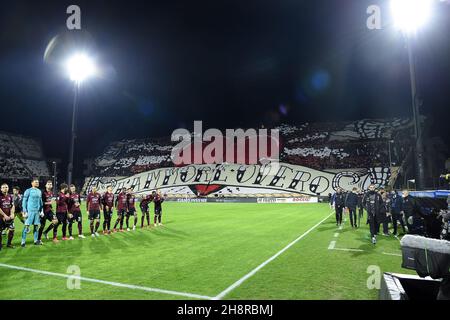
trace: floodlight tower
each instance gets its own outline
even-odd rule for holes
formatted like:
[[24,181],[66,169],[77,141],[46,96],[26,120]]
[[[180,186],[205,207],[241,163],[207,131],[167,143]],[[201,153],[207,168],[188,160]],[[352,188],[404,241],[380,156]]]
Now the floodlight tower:
[[82,82],[96,74],[96,67],[92,59],[88,57],[85,53],[77,53],[71,57],[67,60],[66,65],[67,72],[70,78],[74,84],[74,93],[73,106],[72,121],[71,138],[69,159],[67,179],[68,185],[72,184],[73,168],[74,150],[76,135],[76,118],[78,106],[79,94],[80,89]]
[[416,179],[416,188],[420,189],[424,188],[424,165],[423,152],[422,131],[420,125],[420,117],[419,102],[417,94],[416,79],[416,73],[414,47],[417,37],[417,31],[430,19],[432,4],[432,0],[390,0],[391,10],[395,25],[404,35],[408,52],[411,88],[412,106],[413,111],[415,144]]

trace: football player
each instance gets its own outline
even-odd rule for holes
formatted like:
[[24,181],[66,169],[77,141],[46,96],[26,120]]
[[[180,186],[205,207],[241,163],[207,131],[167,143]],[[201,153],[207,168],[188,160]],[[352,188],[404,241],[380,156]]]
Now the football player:
[[[8,234],[7,245],[8,248],[15,248],[12,244],[12,240],[14,235],[14,226],[15,208],[13,198],[8,192],[10,187],[5,183],[1,184],[0,205],[0,231],[8,230]],[[0,251],[2,248],[2,237],[0,232]]]
[[107,191],[103,196],[102,199],[104,217],[103,226],[103,234],[110,234],[111,232],[111,221],[113,212],[114,202],[115,196],[113,192],[112,193],[113,189],[111,186],[108,186]]
[[73,236],[72,231],[74,222],[77,222],[78,232],[78,238],[86,238],[82,233],[82,215],[80,207],[81,205],[81,199],[80,195],[76,191],[76,186],[72,184],[70,186],[70,197],[68,209],[69,212],[68,217],[69,240],[73,240]]
[[97,192],[97,188],[94,186],[88,196],[86,206],[87,206],[87,210],[89,213],[90,226],[91,236],[93,237],[97,237],[99,236],[98,231],[97,233],[100,223],[100,211],[102,210],[101,197],[100,193]]
[[66,236],[67,229],[68,215],[68,204],[70,200],[70,195],[68,192],[68,185],[64,183],[60,185],[60,192],[56,199],[56,214],[57,222],[53,228],[53,240],[56,244],[58,241],[57,236],[57,232],[58,226],[62,224],[62,240],[64,241],[69,239]]
[[120,222],[120,232],[123,232],[123,219],[125,218],[127,211],[127,206],[128,204],[127,199],[126,188],[123,188],[121,192],[118,195],[115,201],[118,216],[113,229],[113,232],[117,232],[117,226]]
[[[45,191],[42,194],[42,199],[44,207],[43,212],[43,216],[40,217],[40,226],[38,235],[38,239],[40,242],[42,238],[42,234],[44,234],[45,238],[48,239],[48,233],[53,229],[55,224],[57,224],[57,219],[56,215],[53,211],[52,201],[54,200],[53,187],[53,183],[51,180],[47,180],[45,187]],[[47,221],[51,222],[50,223],[49,227],[44,231],[45,226]]]
[[130,216],[134,216],[134,220],[133,231],[134,229],[135,231],[138,218],[135,206],[136,199],[134,194],[132,188],[129,188],[127,194],[127,207],[128,209],[126,217],[126,221],[127,231],[130,231],[129,224],[129,220]]

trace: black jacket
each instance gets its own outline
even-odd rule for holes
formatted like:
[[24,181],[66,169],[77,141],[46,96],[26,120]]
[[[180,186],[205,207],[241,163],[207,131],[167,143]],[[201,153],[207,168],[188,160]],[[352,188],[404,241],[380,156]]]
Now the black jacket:
[[358,195],[355,193],[351,192],[347,194],[345,201],[345,207],[352,208],[350,209],[356,210],[356,208],[358,205]]
[[379,217],[383,214],[382,212],[384,205],[382,198],[380,194],[374,191],[368,191],[365,196],[363,200],[363,205],[366,210],[367,211],[369,216],[372,216]]
[[344,194],[342,193],[336,193],[335,196],[334,200],[335,204],[335,207],[343,207],[345,203],[345,201]]

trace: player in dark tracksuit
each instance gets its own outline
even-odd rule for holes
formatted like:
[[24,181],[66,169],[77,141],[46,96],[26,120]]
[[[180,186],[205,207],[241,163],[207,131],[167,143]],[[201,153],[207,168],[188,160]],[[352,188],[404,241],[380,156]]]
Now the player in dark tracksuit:
[[352,228],[357,228],[357,215],[356,210],[358,203],[358,199],[357,188],[353,188],[352,190],[353,191],[348,193],[345,199],[345,207],[347,207],[349,211],[349,215]]
[[390,196],[391,202],[391,209],[393,228],[393,235],[397,237],[397,232],[398,222],[400,222],[404,235],[406,233],[405,226],[405,225],[402,214],[401,215],[402,205],[402,197],[398,195],[396,191],[392,191]]
[[381,190],[380,193],[381,196],[383,201],[383,206],[381,207],[380,214],[379,224],[377,230],[377,234],[379,231],[379,227],[381,223],[383,226],[383,235],[388,236],[389,236],[389,234],[388,227],[391,214],[391,206],[390,199],[385,191],[386,190]]
[[161,220],[162,212],[162,202],[164,202],[165,198],[166,197],[162,197],[158,191],[158,193],[154,191],[152,194],[153,195],[154,209],[154,226],[156,227],[157,225],[162,226]]
[[110,234],[111,232],[111,221],[113,212],[115,195],[112,191],[113,190],[111,186],[109,186],[102,198],[104,216],[103,227],[103,234]]
[[368,220],[370,228],[371,239],[373,244],[376,244],[376,238],[378,227],[380,216],[380,212],[384,204],[380,194],[375,191],[375,186],[370,184],[369,190],[366,194],[363,200],[363,205],[367,212],[368,216]]
[[335,209],[336,217],[336,225],[339,226],[342,224],[343,208],[344,210],[345,203],[345,199],[341,189],[339,188],[335,194],[333,198],[334,205]]
[[401,212],[404,216],[407,228],[408,228],[408,233],[413,234],[420,234],[424,231],[420,229],[424,228],[423,227],[423,218],[421,215],[415,199],[410,195],[408,190],[404,190],[402,193],[402,203]]
[[143,197],[140,203],[140,208],[142,213],[141,222],[141,228],[145,227],[144,226],[144,219],[146,218],[148,226],[150,226],[150,220],[149,207],[149,203],[153,201],[153,197],[151,194]]
[[360,227],[361,219],[363,218],[364,212],[363,200],[364,198],[364,193],[361,189],[358,193],[358,206],[357,204],[358,210],[358,227]]

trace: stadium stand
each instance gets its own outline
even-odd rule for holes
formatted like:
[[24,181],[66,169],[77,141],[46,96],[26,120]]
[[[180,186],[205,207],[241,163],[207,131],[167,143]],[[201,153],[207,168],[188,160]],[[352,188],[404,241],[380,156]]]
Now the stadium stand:
[[[408,119],[396,118],[392,119],[377,119],[330,123],[307,123],[295,126],[286,124],[278,125],[282,147],[280,154],[280,161],[321,170],[332,169],[386,167],[393,165],[400,165],[409,150],[412,122]],[[106,177],[127,176],[157,168],[173,166],[170,155],[172,148],[175,144],[168,137],[157,139],[125,140],[114,142],[107,146],[103,153],[95,159],[92,175]]]
[[50,177],[49,170],[43,154],[41,144],[38,140],[28,137],[2,132],[0,134],[0,178],[11,179],[28,179],[32,177],[40,177],[45,178]]

